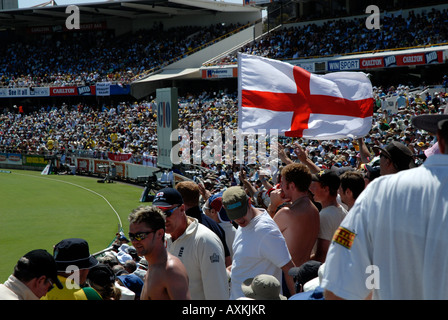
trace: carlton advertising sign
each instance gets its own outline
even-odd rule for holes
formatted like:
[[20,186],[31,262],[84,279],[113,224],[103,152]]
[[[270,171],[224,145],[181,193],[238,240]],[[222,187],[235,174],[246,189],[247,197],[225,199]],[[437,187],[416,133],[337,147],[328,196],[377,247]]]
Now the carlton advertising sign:
[[50,87],[50,96],[70,96],[89,95],[95,95],[95,86],[83,86],[79,87],[73,86],[66,86],[62,87]]
[[416,65],[426,64],[425,58],[425,54],[423,53],[418,53],[414,54],[398,55],[396,58],[397,66]]
[[384,62],[383,57],[377,57],[373,58],[368,58],[360,59],[360,68],[362,69],[375,68],[379,68],[384,67]]
[[50,96],[74,96],[78,95],[77,88],[78,87],[72,87],[66,86],[68,87],[51,87],[50,90]]

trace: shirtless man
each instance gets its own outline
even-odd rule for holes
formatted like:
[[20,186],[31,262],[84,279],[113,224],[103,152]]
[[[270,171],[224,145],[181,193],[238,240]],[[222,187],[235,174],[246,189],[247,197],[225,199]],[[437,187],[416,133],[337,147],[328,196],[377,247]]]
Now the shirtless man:
[[310,255],[317,238],[319,231],[319,211],[311,201],[308,194],[308,189],[311,183],[311,173],[308,167],[302,164],[292,163],[283,168],[281,174],[281,189],[272,191],[270,196],[271,200],[271,207],[276,208],[281,204],[287,202],[292,203],[284,206],[276,212],[273,219],[279,227],[285,239],[293,261],[295,265],[299,267],[310,259]]
[[144,256],[148,263],[148,270],[145,276],[143,288],[141,294],[141,300],[190,300],[189,281],[187,271],[181,261],[176,257],[167,252],[165,245],[165,221],[162,211],[156,207],[143,206],[134,210],[129,216],[129,237],[139,256]]

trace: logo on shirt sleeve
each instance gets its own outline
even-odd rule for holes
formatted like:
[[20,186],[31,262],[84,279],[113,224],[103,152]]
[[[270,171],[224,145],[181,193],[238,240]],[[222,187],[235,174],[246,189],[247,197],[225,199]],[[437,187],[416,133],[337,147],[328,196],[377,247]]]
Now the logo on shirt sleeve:
[[339,244],[348,249],[351,249],[354,239],[356,235],[355,233],[345,228],[340,226],[336,231],[334,235],[332,241],[338,244]]
[[211,263],[218,262],[219,264],[219,255],[215,253],[212,253],[214,254],[210,256]]

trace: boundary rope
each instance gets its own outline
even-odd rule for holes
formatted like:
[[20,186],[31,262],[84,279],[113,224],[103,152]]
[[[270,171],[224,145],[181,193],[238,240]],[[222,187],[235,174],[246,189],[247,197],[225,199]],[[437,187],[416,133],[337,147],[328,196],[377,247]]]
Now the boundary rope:
[[109,206],[114,212],[119,221],[120,229],[123,227],[121,219],[118,213],[109,201],[102,195],[97,192],[85,187],[71,182],[55,179],[50,178],[42,176],[29,175],[20,173],[12,172],[13,174],[43,179],[59,182],[64,183],[83,189],[96,195],[102,198]]

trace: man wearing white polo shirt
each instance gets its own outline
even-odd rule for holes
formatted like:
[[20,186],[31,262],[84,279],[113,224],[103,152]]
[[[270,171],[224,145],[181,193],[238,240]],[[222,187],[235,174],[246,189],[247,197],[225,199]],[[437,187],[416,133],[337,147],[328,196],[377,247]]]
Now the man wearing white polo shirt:
[[448,257],[445,253],[448,246],[448,115],[423,115],[415,117],[412,121],[414,126],[437,135],[441,154],[430,155],[420,167],[401,171],[397,173],[380,177],[371,182],[358,198],[336,232],[328,252],[323,279],[321,285],[325,290],[325,299],[364,299],[371,294],[373,299],[406,300],[448,299]]
[[180,259],[185,266],[189,277],[189,289],[192,300],[227,300],[229,296],[228,278],[225,265],[224,254],[224,249],[221,241],[215,233],[205,226],[199,223],[197,219],[187,216],[183,199],[179,191],[173,188],[165,188],[158,191],[152,204],[162,210],[166,218],[166,232],[171,236],[167,238],[167,248],[170,253]]

